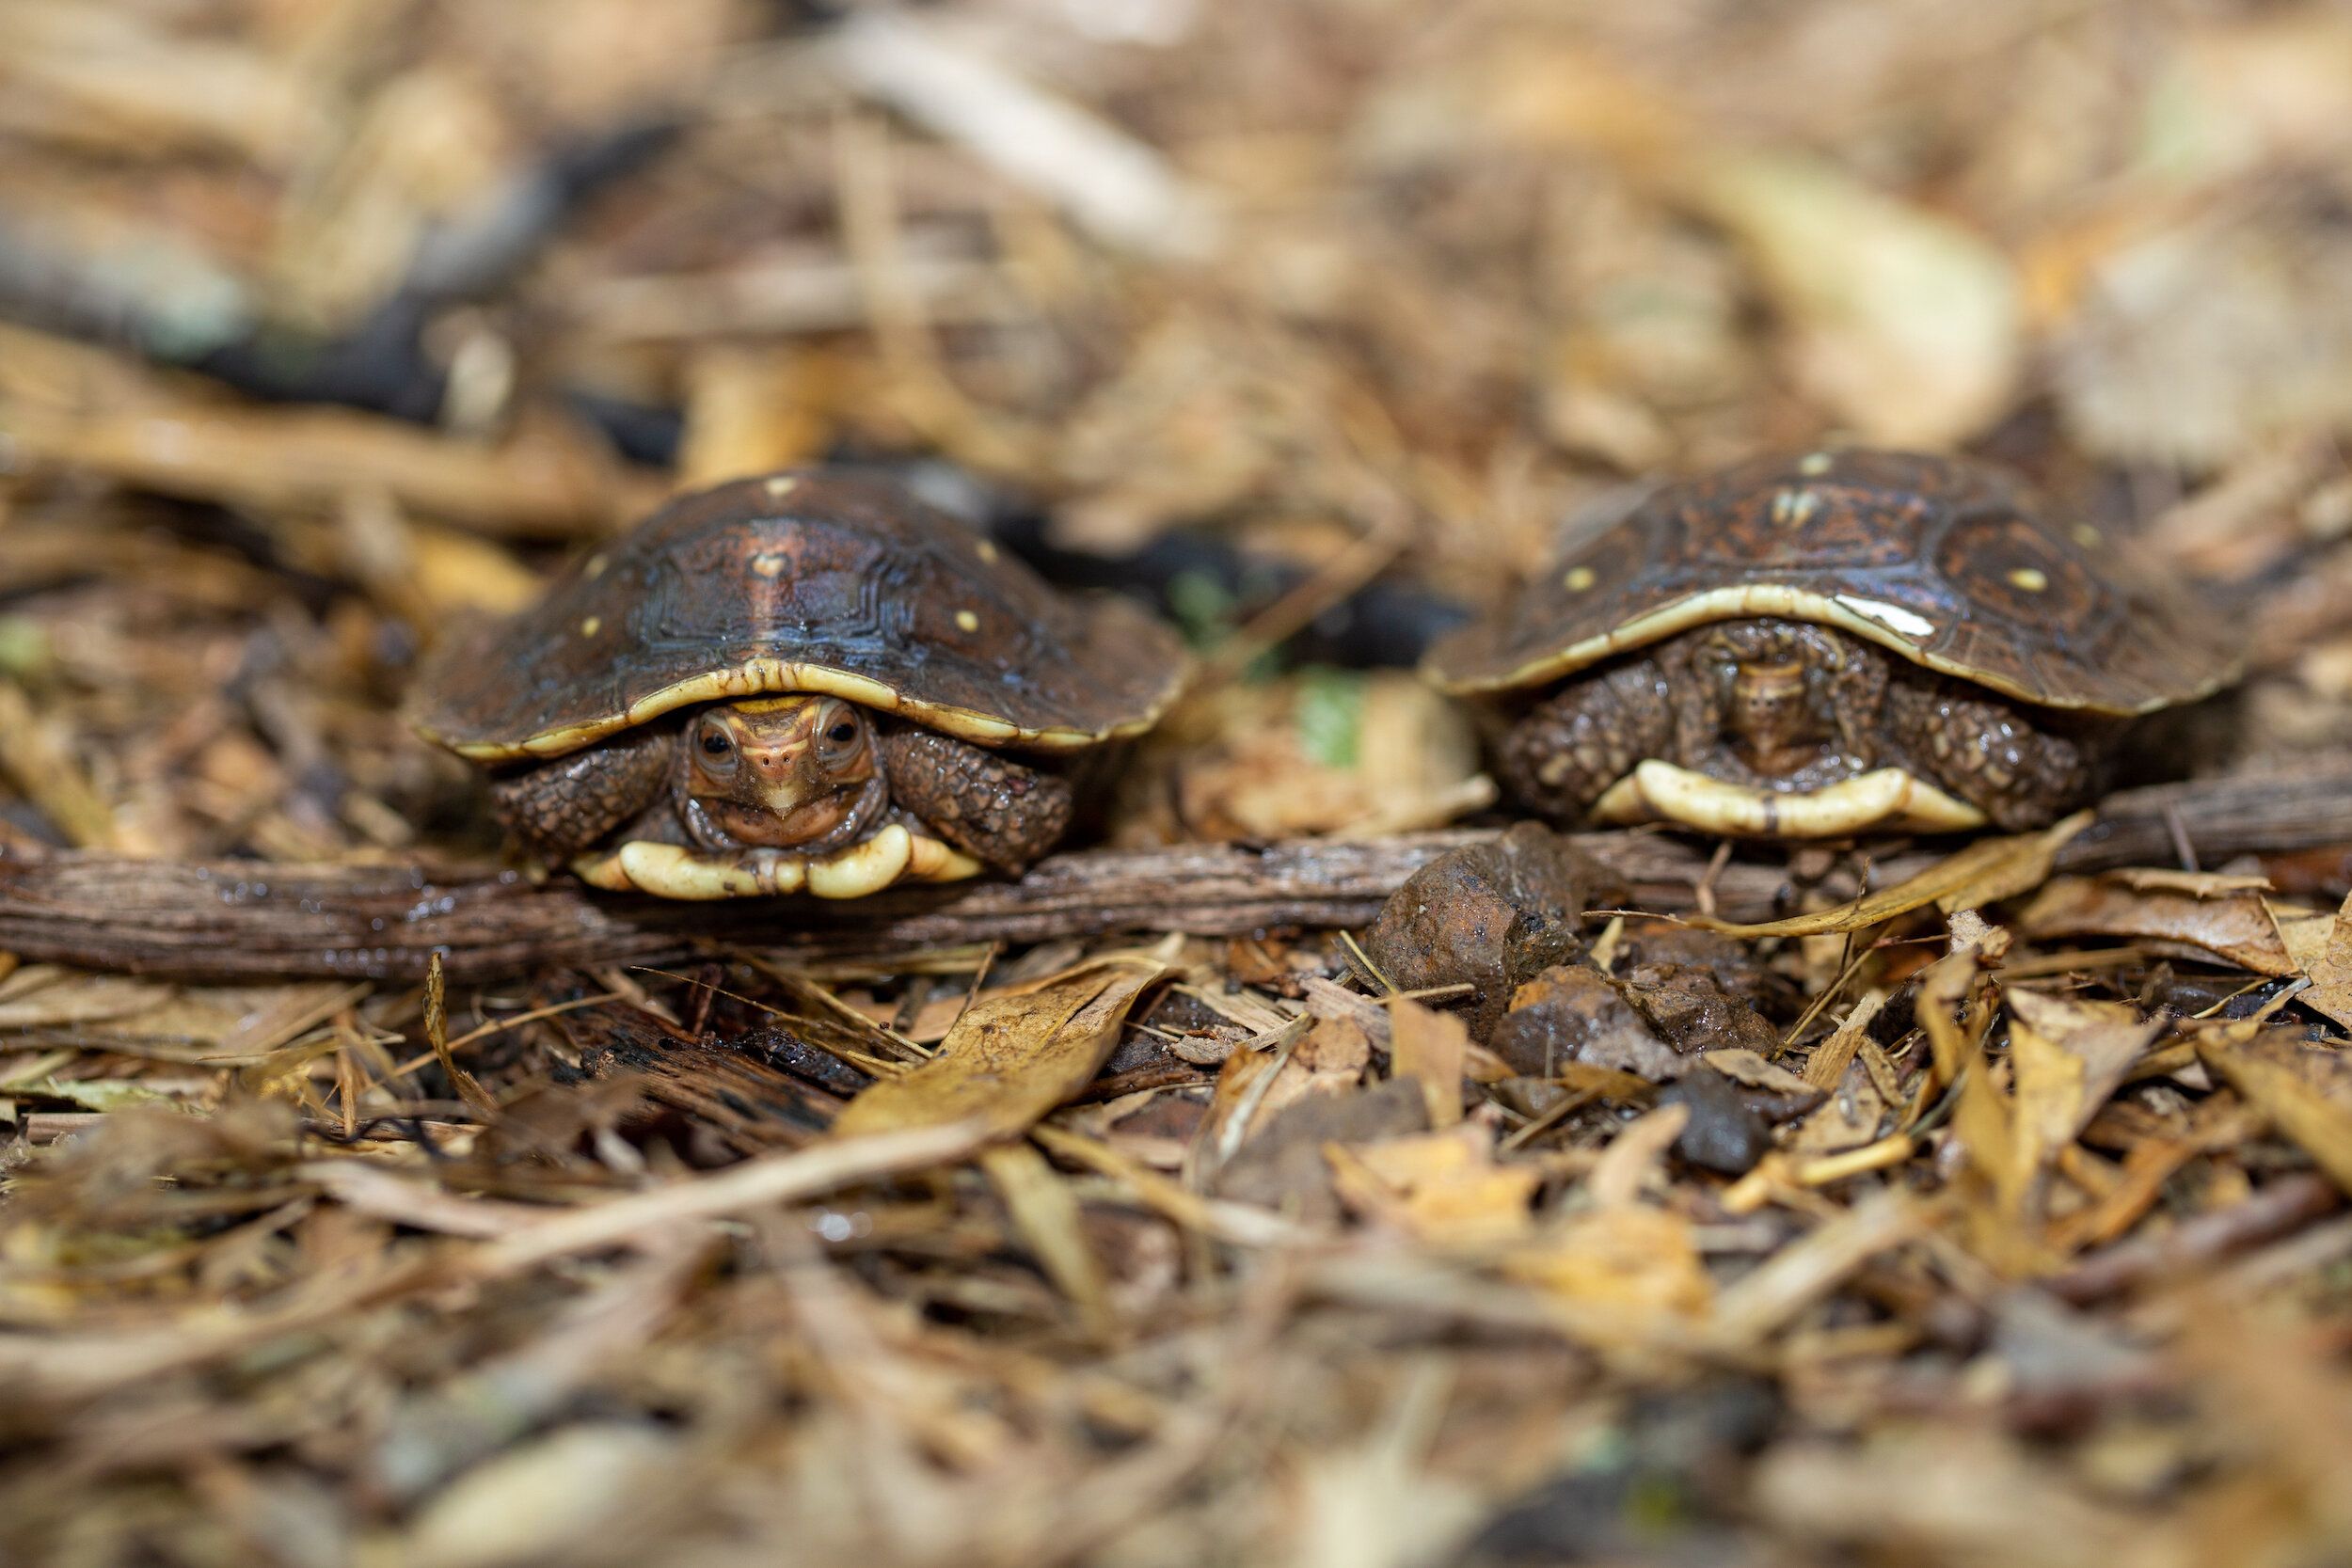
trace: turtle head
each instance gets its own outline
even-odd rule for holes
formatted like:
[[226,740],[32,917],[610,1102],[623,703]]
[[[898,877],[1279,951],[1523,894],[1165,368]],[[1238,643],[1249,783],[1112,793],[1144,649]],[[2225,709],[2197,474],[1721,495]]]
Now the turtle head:
[[1808,678],[1808,666],[1800,658],[1766,657],[1741,659],[1733,666],[1724,705],[1723,727],[1744,761],[1760,774],[1784,776],[1813,761],[1835,732],[1834,719],[1828,710],[1820,680]]
[[715,705],[699,713],[685,731],[684,789],[688,805],[728,840],[739,845],[787,847],[827,847],[853,841],[874,827],[886,801],[872,726],[864,709],[836,696],[792,694]]
[[1707,674],[1713,689],[1713,717],[1723,743],[1740,766],[1765,779],[1786,778],[1826,762],[1841,739],[1839,704],[1852,705],[1858,695],[1841,676],[1868,657],[1849,639],[1831,629],[1760,616],[1721,623],[1698,634],[1693,650],[1696,667]]

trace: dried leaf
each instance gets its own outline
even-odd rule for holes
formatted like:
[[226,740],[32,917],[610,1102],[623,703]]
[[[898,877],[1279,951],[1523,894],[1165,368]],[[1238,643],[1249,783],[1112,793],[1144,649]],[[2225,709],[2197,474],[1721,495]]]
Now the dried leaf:
[[1814,1050],[1805,1066],[1804,1078],[1808,1084],[1825,1089],[1842,1081],[1863,1040],[1867,1037],[1868,1026],[1886,1003],[1888,992],[1875,988],[1865,993],[1828,1038]]
[[1457,1016],[1430,1009],[1406,998],[1391,1004],[1392,1075],[1419,1082],[1428,1101],[1432,1127],[1444,1128],[1462,1119],[1462,1081],[1470,1042],[1467,1027]]
[[1342,1200],[1357,1212],[1382,1217],[1433,1245],[1477,1250],[1522,1239],[1533,1228],[1531,1203],[1544,1177],[1536,1166],[1496,1164],[1492,1130],[1483,1124],[1459,1122],[1445,1130],[1351,1146],[1329,1144],[1325,1148]]
[[1824,1101],[1797,1125],[1787,1146],[1789,1153],[1799,1155],[1825,1155],[1863,1147],[1875,1141],[1888,1107],[1867,1069],[1850,1056],[1840,1080]]
[[646,1518],[666,1497],[675,1497],[675,1481],[681,1457],[676,1441],[651,1424],[592,1423],[567,1426],[500,1454],[468,1473],[427,1503],[409,1530],[406,1545],[414,1560],[461,1568],[501,1568],[541,1560],[563,1543],[576,1549],[611,1547],[618,1537],[647,1530]]
[[832,35],[832,59],[845,77],[899,112],[964,146],[1013,182],[1065,209],[1073,219],[1106,241],[1157,256],[1200,255],[1217,245],[1222,224],[1207,194],[1189,185],[1162,153],[1075,103],[1057,97],[915,15],[867,10]]
[[1503,1264],[1506,1273],[1579,1304],[1692,1316],[1706,1312],[1714,1296],[1713,1286],[1698,1254],[1688,1224],[1677,1215],[1646,1205],[1625,1204],[1575,1211],[1540,1236],[1539,1242],[1513,1253]]
[[2013,989],[2005,996],[2010,1015],[2016,1146],[2012,1152],[2020,1183],[2032,1181],[2075,1139],[2165,1027],[2164,1022],[2142,1019],[2135,1009],[2125,1005],[2077,1001]]
[[1977,908],[2030,891],[2047,879],[2056,851],[2090,824],[2093,815],[2084,811],[2037,833],[1977,841],[1900,884],[1828,910],[1776,921],[1743,925],[1700,916],[1689,917],[1689,925],[1741,938],[1806,936],[1855,932],[1932,904],[1947,911]]
[[1030,1144],[1004,1144],[983,1151],[979,1164],[1006,1206],[1014,1225],[1049,1276],[1071,1300],[1087,1333],[1099,1341],[1115,1336],[1117,1323],[1101,1268],[1080,1227],[1080,1207],[1069,1185]]
[[2304,1045],[2293,1031],[2249,1026],[2201,1032],[2196,1040],[2200,1059],[2265,1113],[2287,1137],[2302,1148],[2339,1188],[2352,1195],[2352,1081],[2347,1081],[2346,1065],[2337,1054]]
[[1618,1131],[1594,1166],[1584,1184],[1585,1196],[1598,1208],[1638,1203],[1645,1186],[1661,1178],[1664,1156],[1688,1126],[1692,1115],[1688,1106],[1675,1103],[1645,1113]]
[[2348,895],[2327,928],[2325,943],[2315,958],[2300,955],[2312,983],[2299,997],[2304,1004],[2312,1006],[2346,1029],[2352,1029],[2352,894]]
[[2016,1223],[2023,1212],[2034,1172],[2018,1133],[2014,1105],[1994,1081],[1981,1046],[1993,1014],[1986,973],[1987,953],[1974,945],[1962,947],[1931,966],[1921,981],[1915,1011],[1932,1050],[1936,1081],[1957,1096],[1951,1120],[1952,1132],[1969,1163],[1959,1185],[1968,1203],[1969,1236],[1979,1253],[2006,1273],[2023,1273],[2032,1265],[2026,1240]]
[[1756,1052],[1742,1048],[1727,1048],[1703,1053],[1704,1060],[1718,1071],[1738,1084],[1780,1094],[1803,1097],[1806,1103],[1820,1091],[1807,1079],[1772,1063]]
[[2255,893],[2238,892],[2206,897],[2182,893],[2138,890],[2105,877],[2060,879],[2050,883],[2017,918],[2020,933],[2031,939],[2125,938],[2157,949],[2217,959],[2269,977],[2293,975],[2302,971],[2282,935],[2280,921],[2269,905]]
[[867,1087],[844,1108],[834,1128],[840,1137],[976,1120],[1002,1135],[1018,1134],[1087,1086],[1106,1058],[1132,1005],[1140,992],[1170,972],[1168,963],[1131,958],[1090,963],[1032,991],[977,1002],[949,1033],[932,1060]]
[[1950,220],[1872,190],[1826,162],[1785,153],[1722,154],[1701,166],[1691,189],[1699,205],[1743,241],[1793,334],[1797,372],[1808,389],[1833,411],[1837,421],[1871,440],[1899,445],[1943,446],[1975,435],[1996,419],[2010,398],[2022,362],[2024,325],[2018,283],[2006,258],[1982,238]]

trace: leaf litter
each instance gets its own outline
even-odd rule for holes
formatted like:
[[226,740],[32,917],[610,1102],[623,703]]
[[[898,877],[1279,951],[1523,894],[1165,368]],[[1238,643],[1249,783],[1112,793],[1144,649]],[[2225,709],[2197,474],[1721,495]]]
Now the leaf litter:
[[[1953,847],[1739,852],[1724,863],[1772,877],[1772,920],[1715,919],[1713,872],[1663,899],[1530,828],[1433,863],[1360,930],[1122,936],[808,957],[715,944],[658,967],[235,986],[0,959],[0,1560],[102,1564],[937,1563],[2313,1562],[2352,1555],[2345,1347],[2352,1180],[2352,841],[2195,864],[2188,835],[2119,871],[2070,859],[2105,823]],[[1639,8],[956,4],[837,20],[715,0],[644,9],[621,0],[392,9],[4,3],[0,103],[0,861],[67,849],[373,864],[494,852],[474,779],[403,730],[393,706],[420,648],[451,623],[503,609],[680,483],[833,455],[896,462],[981,515],[1036,515],[1047,546],[1140,560],[1220,675],[1151,746],[1104,828],[1120,843],[1408,832],[1489,806],[1470,725],[1400,671],[1417,641],[1540,561],[1555,520],[1659,471],[1840,435],[1983,449],[2220,592],[2209,602],[2256,630],[2256,672],[2227,743],[2170,738],[2172,770],[2340,762],[2352,744],[2344,149],[2352,25],[2330,5],[1937,5]],[[223,907],[276,895],[230,873]]]

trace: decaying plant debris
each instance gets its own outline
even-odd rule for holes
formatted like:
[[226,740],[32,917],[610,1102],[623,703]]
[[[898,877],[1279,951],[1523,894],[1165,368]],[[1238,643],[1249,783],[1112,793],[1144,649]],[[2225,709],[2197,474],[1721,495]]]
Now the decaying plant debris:
[[[2352,1557],[2351,1184],[2352,296],[2344,292],[2352,24],[2340,6],[1841,0],[1630,7],[985,0],[905,9],[580,0],[511,5],[0,1],[0,1560],[63,1564],[990,1563],[2321,1563]],[[501,868],[473,780],[392,717],[419,651],[455,624],[522,604],[567,548],[620,527],[677,485],[819,457],[892,465],[1068,578],[1153,592],[1202,647],[1204,676],[1087,847],[1007,882],[811,913],[606,901]],[[2249,685],[2149,739],[2137,779],[2090,818],[2015,840],[1731,851],[1663,834],[1504,832],[1462,718],[1402,673],[1422,641],[1538,560],[1553,521],[1648,474],[1838,435],[1985,451],[2155,551],[2251,640]]]

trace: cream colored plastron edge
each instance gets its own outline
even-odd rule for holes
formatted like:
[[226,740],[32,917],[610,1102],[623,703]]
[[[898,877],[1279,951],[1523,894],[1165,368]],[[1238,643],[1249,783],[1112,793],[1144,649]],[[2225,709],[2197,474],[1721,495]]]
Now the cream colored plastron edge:
[[1780,793],[1725,783],[1655,758],[1643,762],[1598,798],[1589,814],[1595,821],[1614,826],[1663,820],[1726,836],[1793,838],[1843,837],[1874,829],[1901,832],[1948,832],[1975,829],[1987,822],[1982,812],[1897,768],[1879,768],[1813,792]]
[[938,840],[914,833],[903,823],[891,823],[863,843],[817,860],[769,847],[713,852],[665,843],[634,840],[575,860],[570,869],[588,884],[610,892],[640,892],[668,898],[698,901],[807,893],[821,898],[859,898],[901,881],[946,882],[970,879],[983,868],[977,860]]
[[826,666],[759,657],[741,665],[680,681],[639,699],[622,713],[535,735],[518,743],[485,742],[455,743],[430,736],[461,755],[482,763],[562,755],[688,705],[771,694],[811,693],[836,696],[878,711],[899,713],[944,733],[988,746],[1018,745],[1041,751],[1068,752],[1143,733],[1152,727],[1183,681],[1182,660],[1160,696],[1140,716],[1099,733],[1067,728],[1025,729],[1008,721],[967,709],[910,700],[887,684]]
[[2211,693],[2233,677],[2223,672],[2193,692],[2152,699],[2135,707],[2118,708],[2052,698],[1922,650],[1913,639],[1930,636],[1937,629],[1932,622],[1906,608],[1854,594],[1830,595],[1771,583],[1710,590],[1644,614],[1599,637],[1588,639],[1496,677],[1470,680],[1454,679],[1425,664],[1430,680],[1450,694],[1464,695],[1526,689],[1568,674],[1613,655],[1651,644],[1704,624],[1753,616],[1772,616],[1833,626],[1877,643],[1913,662],[2039,706],[2125,714],[2151,711]]

